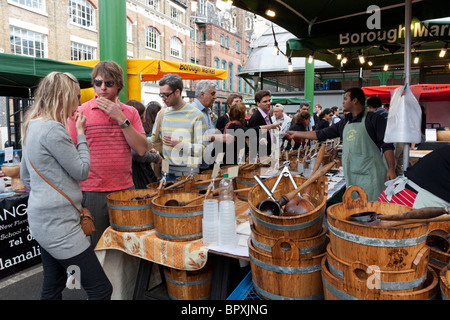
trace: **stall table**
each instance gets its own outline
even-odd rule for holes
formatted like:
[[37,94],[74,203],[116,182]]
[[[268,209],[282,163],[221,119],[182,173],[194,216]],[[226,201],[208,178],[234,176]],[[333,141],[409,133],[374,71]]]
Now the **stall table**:
[[[230,266],[233,260],[249,260],[247,247],[239,246],[233,250],[225,250],[217,246],[205,246],[201,239],[190,241],[175,242],[158,238],[154,229],[140,232],[120,232],[109,227],[104,232],[96,247],[96,253],[114,288],[112,299],[163,299],[168,297],[163,294],[150,295],[147,289],[152,273],[154,264],[182,270],[192,271],[201,269],[205,264],[209,255],[215,260],[215,268],[213,274],[211,299],[227,299],[230,271]],[[242,233],[237,236],[241,238],[240,244],[246,243],[251,229],[241,228],[248,224],[249,212],[248,203],[237,199],[235,204],[236,212],[237,229],[244,229]],[[345,187],[342,168],[333,174],[328,175],[328,199],[330,199]],[[160,273],[161,281],[165,277]]]

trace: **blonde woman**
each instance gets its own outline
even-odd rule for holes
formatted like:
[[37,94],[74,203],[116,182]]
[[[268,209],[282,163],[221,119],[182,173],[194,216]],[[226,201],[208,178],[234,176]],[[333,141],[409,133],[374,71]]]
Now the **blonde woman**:
[[[82,196],[79,182],[88,178],[90,167],[90,158],[88,145],[84,134],[86,118],[82,113],[74,113],[79,104],[80,87],[75,77],[68,73],[52,72],[42,79],[36,91],[34,103],[26,114],[23,125],[23,153],[20,176],[22,181],[30,190],[27,212],[30,232],[40,245],[44,277],[41,295],[41,300],[62,299],[62,292],[66,285],[67,276],[70,272],[86,292],[89,299],[110,299],[112,287],[80,225],[80,214],[67,199],[40,177],[31,164],[48,180],[61,190],[80,208]],[[74,144],[67,129],[67,118],[71,118],[76,121],[77,145]]]

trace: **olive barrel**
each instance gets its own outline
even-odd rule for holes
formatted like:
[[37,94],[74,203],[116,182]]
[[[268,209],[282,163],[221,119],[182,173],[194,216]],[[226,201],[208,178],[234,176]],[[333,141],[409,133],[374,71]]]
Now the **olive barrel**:
[[203,199],[203,198],[189,204],[181,206],[166,206],[165,203],[169,200],[175,199],[180,202],[191,200],[198,197],[198,194],[192,193],[179,193],[175,194],[167,194],[156,197],[152,200],[152,208],[154,216],[154,220],[156,235],[160,238],[172,241],[185,241],[198,239],[202,238]]
[[[325,300],[434,300],[439,298],[439,283],[438,278],[435,272],[432,268],[428,267],[427,272],[426,279],[422,286],[415,290],[409,291],[382,290],[376,287],[371,290],[360,290],[357,288],[361,288],[368,283],[366,279],[360,279],[358,275],[353,272],[349,272],[349,278],[345,280],[345,281],[331,272],[327,264],[328,258],[325,256],[322,261],[322,276]],[[363,282],[360,284],[354,284],[359,282]]]
[[[347,220],[350,215],[363,212],[373,212],[392,215],[408,212],[411,208],[395,204],[367,201],[367,196],[361,187],[351,186],[344,192],[343,202],[330,206],[327,210],[328,226],[331,249],[334,255],[345,261],[352,262],[359,261],[365,264],[378,266],[380,270],[390,270],[397,271],[411,269],[418,252],[425,246],[429,226],[425,223],[419,223],[394,227],[378,226],[367,223],[361,223]],[[352,199],[352,193],[356,193],[357,197]]]
[[321,275],[321,261],[325,253],[308,258],[300,258],[299,249],[291,239],[281,238],[273,245],[271,254],[260,251],[253,246],[251,239],[248,240],[249,254],[250,264],[254,289],[258,294],[265,299],[272,300],[323,300],[323,289]]
[[152,194],[153,190],[145,189],[137,189],[133,190],[126,190],[114,192],[107,195],[107,204],[111,226],[114,230],[122,232],[134,232],[147,230],[154,228],[154,221],[152,209],[152,198],[130,200],[134,198],[143,198]]
[[169,297],[173,300],[207,300],[210,298],[212,286],[212,275],[213,271],[212,264],[209,259],[205,266],[201,269],[193,271],[179,270],[172,268],[164,267],[164,273]]
[[[311,185],[310,196],[310,200],[314,207],[314,209],[302,215],[288,216],[278,216],[268,214],[259,210],[257,205],[263,200],[269,198],[260,185],[255,185],[249,192],[249,200],[248,198],[249,209],[255,230],[263,235],[276,238],[281,237],[287,237],[292,239],[309,238],[317,235],[322,231],[325,209],[327,198],[327,178],[322,176]],[[295,189],[291,181],[288,177],[282,177],[273,193],[275,199],[279,199],[284,195]],[[269,178],[264,181],[265,184],[271,191],[279,176]],[[307,179],[298,175],[293,177],[297,187],[307,180]]]
[[450,273],[449,266],[443,267],[440,273],[440,282],[441,296],[442,300],[450,300]]
[[[238,176],[234,179],[236,190],[248,188],[256,185],[257,183],[253,175],[250,171],[241,171],[243,172],[239,172]],[[247,193],[237,193],[237,197],[241,200],[243,201],[247,201],[248,197]]]

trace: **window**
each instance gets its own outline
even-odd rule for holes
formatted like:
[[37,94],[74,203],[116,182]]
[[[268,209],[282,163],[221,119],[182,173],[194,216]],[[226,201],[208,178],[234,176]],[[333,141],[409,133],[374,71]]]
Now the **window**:
[[89,28],[95,28],[95,8],[86,0],[69,0],[70,14],[70,18],[73,23]]
[[229,48],[229,38],[227,35],[225,38],[225,47],[228,48]]
[[170,14],[172,19],[174,19],[176,21],[181,23],[182,21],[183,16],[183,12],[182,12],[174,7],[171,7]]
[[[219,69],[220,67],[220,62],[219,58],[215,57],[214,60],[214,67],[215,69]],[[216,88],[219,89],[220,87],[220,80],[216,80]]]
[[202,37],[201,41],[204,41],[202,42],[206,41],[206,31],[202,31]]
[[96,59],[96,48],[86,45],[74,42],[71,42],[71,60],[77,61],[78,60],[89,60]]
[[176,37],[172,37],[170,41],[170,55],[174,56],[175,57],[181,58],[181,41]]
[[[242,79],[239,75],[238,78],[238,93],[242,93]],[[239,64],[238,68],[238,72],[239,74],[242,70],[242,68]]]
[[11,52],[12,54],[28,56],[36,57],[41,58],[47,58],[48,55],[47,50],[47,36],[43,34],[24,29],[19,28],[11,26],[10,29],[10,38]]
[[233,91],[233,79],[234,81],[233,72],[233,63],[230,62],[228,68],[229,66],[228,70],[229,84],[229,91]]
[[158,31],[155,28],[151,27],[147,27],[146,30],[146,47],[157,51],[160,51],[160,35]]
[[248,46],[248,50],[247,55],[250,56],[251,52],[251,48],[252,47]]
[[159,11],[159,6],[160,0],[146,0],[146,5],[153,9],[157,11]]
[[238,41],[236,41],[236,52],[239,53],[240,53],[240,42]]
[[34,9],[41,11],[45,11],[45,1],[43,0],[12,0],[12,2]]
[[[225,80],[222,80],[222,90],[227,90],[227,79],[223,79]],[[222,68],[223,70],[227,70],[227,62],[223,60],[222,63]]]
[[132,40],[132,24],[130,20],[128,19],[126,19],[126,34],[127,42],[132,42],[133,38]]
[[223,47],[225,44],[224,40],[224,36],[222,33],[220,36],[220,45]]

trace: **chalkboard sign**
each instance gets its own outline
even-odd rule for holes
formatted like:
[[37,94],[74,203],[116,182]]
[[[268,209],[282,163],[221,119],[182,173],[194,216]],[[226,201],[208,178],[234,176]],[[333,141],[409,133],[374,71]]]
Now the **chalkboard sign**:
[[0,198],[0,278],[7,276],[41,262],[40,249],[39,245],[30,234],[29,229],[27,212],[28,194],[23,194],[17,196]]

